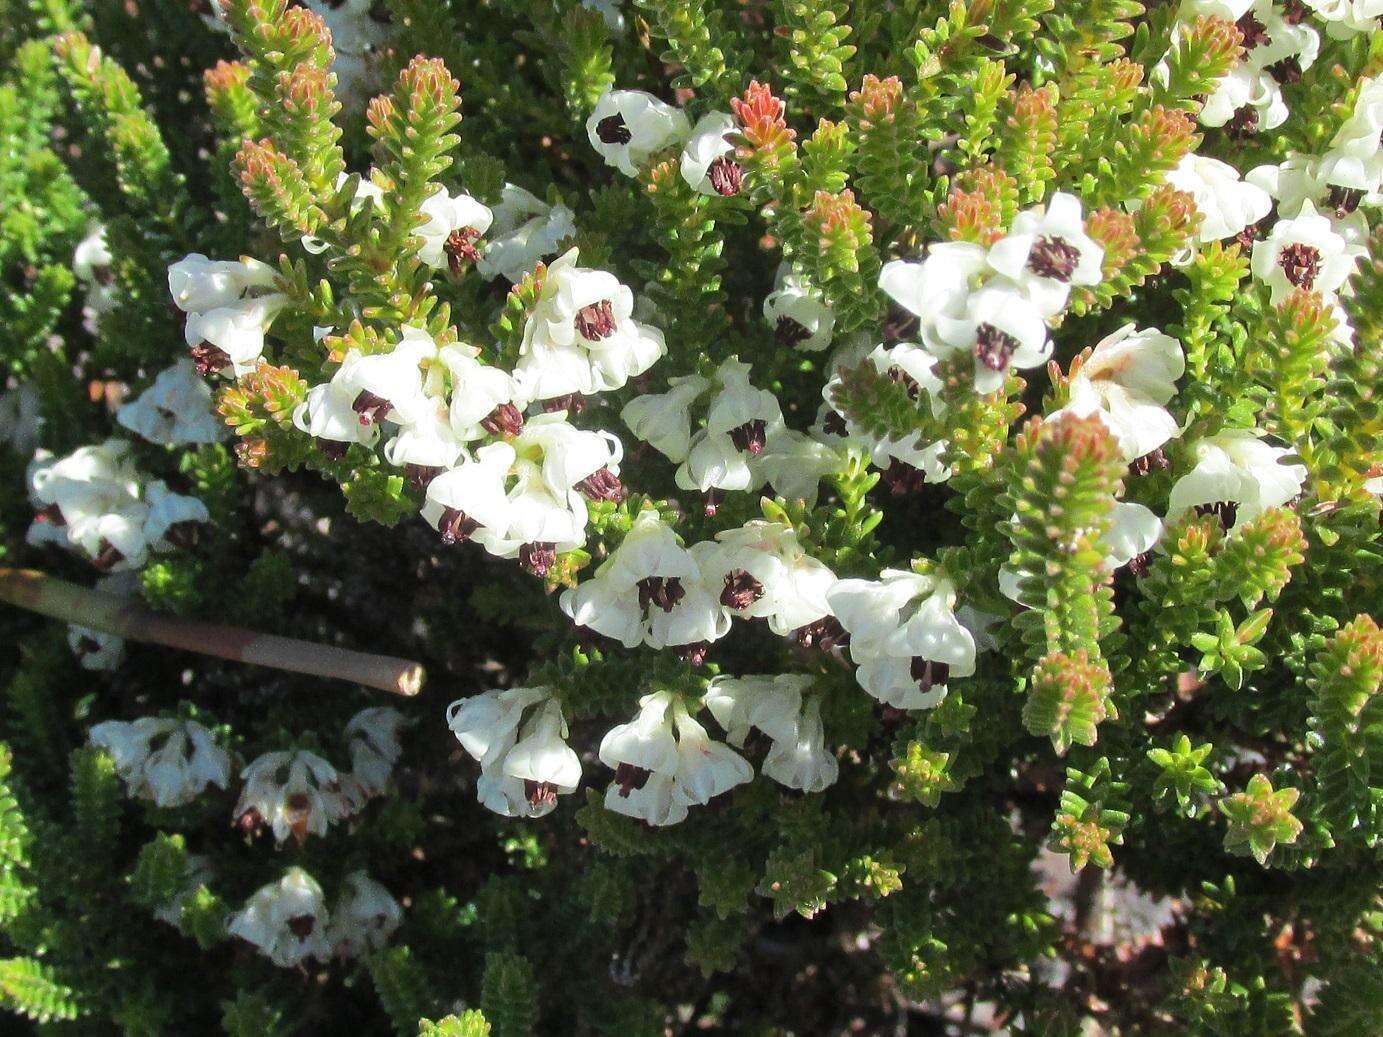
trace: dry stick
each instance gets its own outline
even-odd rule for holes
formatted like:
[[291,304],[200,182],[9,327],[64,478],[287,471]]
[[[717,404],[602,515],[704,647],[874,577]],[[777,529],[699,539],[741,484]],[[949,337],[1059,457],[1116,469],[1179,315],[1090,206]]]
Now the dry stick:
[[163,645],[205,655],[282,670],[344,680],[405,696],[417,695],[425,677],[423,666],[415,661],[394,657],[364,653],[218,624],[182,619],[153,613],[124,599],[75,585],[34,570],[0,567],[0,600],[66,622],[133,640]]

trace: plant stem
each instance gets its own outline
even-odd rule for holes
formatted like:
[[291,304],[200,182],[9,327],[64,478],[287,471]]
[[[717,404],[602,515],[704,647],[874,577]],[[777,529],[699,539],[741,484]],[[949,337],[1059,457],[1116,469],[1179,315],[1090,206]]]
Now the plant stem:
[[0,601],[69,623],[75,624],[132,640],[161,645],[238,662],[347,681],[405,696],[419,693],[426,673],[416,661],[389,656],[363,653],[302,640],[261,633],[242,628],[156,614],[125,599],[78,586],[34,570],[0,567]]

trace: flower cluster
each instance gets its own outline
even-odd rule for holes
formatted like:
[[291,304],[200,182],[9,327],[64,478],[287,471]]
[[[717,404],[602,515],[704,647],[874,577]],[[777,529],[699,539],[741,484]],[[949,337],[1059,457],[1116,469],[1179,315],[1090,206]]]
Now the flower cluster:
[[212,731],[196,721],[154,717],[142,717],[132,722],[106,721],[93,726],[88,733],[89,742],[109,752],[119,775],[131,796],[150,800],[158,807],[187,806],[211,784],[225,790],[228,786],[231,764],[230,755],[216,741]]
[[263,886],[228,920],[227,931],[255,947],[278,967],[296,968],[309,959],[326,961],[334,957],[353,958],[382,948],[402,922],[402,908],[388,890],[361,870],[348,874],[335,907],[329,910],[321,887],[302,867],[289,867],[279,881]]
[[26,537],[30,545],[56,544],[83,556],[102,573],[141,569],[151,553],[164,552],[195,542],[199,526],[209,521],[208,510],[198,498],[173,493],[162,481],[146,479],[133,462],[128,441],[112,438],[102,443],[85,446],[59,459],[39,450],[30,464],[27,475],[30,499],[37,513]]

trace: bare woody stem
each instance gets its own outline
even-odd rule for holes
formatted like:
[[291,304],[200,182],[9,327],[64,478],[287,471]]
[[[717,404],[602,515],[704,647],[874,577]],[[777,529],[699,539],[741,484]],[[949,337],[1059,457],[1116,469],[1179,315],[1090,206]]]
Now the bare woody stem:
[[422,665],[412,660],[360,652],[218,624],[183,619],[157,614],[123,599],[63,581],[34,570],[0,567],[0,601],[56,619],[136,641],[151,643],[243,663],[347,681],[405,696],[417,695],[426,676]]

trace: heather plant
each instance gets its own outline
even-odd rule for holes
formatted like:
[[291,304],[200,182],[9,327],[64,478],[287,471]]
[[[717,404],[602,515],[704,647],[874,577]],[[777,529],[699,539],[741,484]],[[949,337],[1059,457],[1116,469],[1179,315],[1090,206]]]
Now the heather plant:
[[0,602],[0,1007],[33,1032],[264,1035],[352,1031],[445,1037],[575,1034],[1192,1033],[1247,1035],[1375,1033],[1383,1006],[1383,635],[1379,632],[1383,269],[1383,5],[1375,0],[510,0],[129,0],[9,0],[0,7]]

